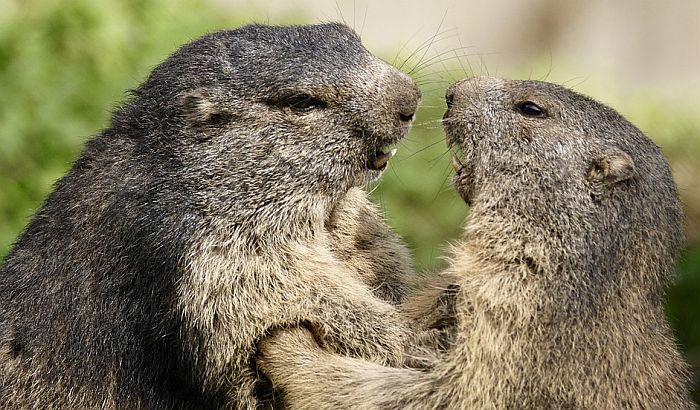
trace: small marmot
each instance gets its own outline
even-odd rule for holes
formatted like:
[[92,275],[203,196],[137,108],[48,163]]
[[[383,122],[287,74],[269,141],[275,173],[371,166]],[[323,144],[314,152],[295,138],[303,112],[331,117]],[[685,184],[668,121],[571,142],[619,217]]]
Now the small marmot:
[[455,188],[471,208],[462,241],[454,247],[448,274],[458,277],[459,290],[453,301],[456,315],[455,342],[429,371],[393,368],[354,358],[340,357],[320,348],[304,329],[285,330],[262,342],[259,363],[291,408],[424,409],[548,408],[585,409],[693,409],[688,390],[688,369],[681,357],[664,314],[663,299],[673,273],[673,261],[682,243],[682,213],[670,169],[657,145],[614,110],[563,87],[538,81],[513,81],[491,78],[472,78],[449,87],[444,123],[448,144],[455,152]]

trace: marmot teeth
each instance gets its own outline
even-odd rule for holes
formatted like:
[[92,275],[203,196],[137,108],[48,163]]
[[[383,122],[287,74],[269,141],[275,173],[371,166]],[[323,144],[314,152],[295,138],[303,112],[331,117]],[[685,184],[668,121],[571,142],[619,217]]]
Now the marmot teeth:
[[380,170],[384,168],[388,162],[397,152],[397,148],[393,148],[388,152],[384,152],[383,149],[378,151],[375,159],[371,164],[373,170]]
[[458,175],[462,170],[465,164],[463,164],[455,153],[452,153],[451,156],[453,169]]

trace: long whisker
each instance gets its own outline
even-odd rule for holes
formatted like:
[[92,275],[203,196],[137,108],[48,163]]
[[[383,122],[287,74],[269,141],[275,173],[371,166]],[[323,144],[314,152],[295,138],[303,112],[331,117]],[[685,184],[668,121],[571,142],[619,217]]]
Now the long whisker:
[[[456,29],[449,29],[432,37],[427,39],[417,46],[417,48],[413,51],[403,60],[401,65],[396,68],[402,69],[404,65],[420,52],[430,45],[431,41],[440,42],[445,40],[453,36],[452,32],[456,31]],[[394,63],[399,56],[402,51],[406,49],[408,44],[419,32],[418,29],[411,37],[411,38],[404,43],[395,57],[391,65],[395,65]]]
[[[392,60],[391,65],[396,67],[396,61],[399,57],[401,53],[402,52],[407,49],[408,44],[417,36],[420,31],[421,30],[416,30],[406,41],[402,43],[397,52]],[[396,68],[400,69],[400,66]]]
[[[430,48],[434,42],[440,32],[440,28],[441,29],[443,25],[447,14],[447,10],[446,10],[442,17],[442,18],[437,28],[435,33],[424,50],[423,54],[419,60],[418,64],[420,64],[422,60],[425,56],[427,52]],[[400,69],[403,67],[408,60],[408,57],[402,64],[399,68]],[[409,74],[410,76],[410,71]]]
[[[411,70],[407,74],[414,74],[419,72],[424,69],[441,62],[448,61],[459,58],[472,56],[483,55],[483,53],[466,53],[458,54],[457,51],[465,51],[473,48],[471,46],[466,48],[462,48],[452,49],[438,53],[419,63]],[[450,57],[444,57],[448,55]],[[452,55],[449,54],[456,54]]]
[[440,194],[446,192],[445,187],[446,184],[451,174],[450,170],[449,169],[449,165],[447,165],[443,172],[445,175],[440,185],[439,186],[434,198],[433,197],[433,201],[436,201]]
[[420,149],[415,151],[409,155],[403,158],[398,162],[401,162],[411,158],[424,151],[438,144],[439,143],[445,143],[444,139],[439,139],[439,140],[429,144],[426,146]]
[[340,16],[341,21],[347,26],[348,26],[347,22],[344,17],[342,11],[338,2],[338,0],[335,0],[336,11],[337,11],[339,16]]

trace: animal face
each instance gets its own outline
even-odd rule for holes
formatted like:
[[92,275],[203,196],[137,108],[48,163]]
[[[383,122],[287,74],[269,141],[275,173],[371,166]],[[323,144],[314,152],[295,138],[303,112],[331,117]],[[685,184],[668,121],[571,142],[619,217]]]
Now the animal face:
[[638,131],[620,116],[605,106],[557,85],[536,81],[512,81],[490,78],[474,78],[454,84],[447,92],[448,109],[444,118],[448,144],[457,150],[454,160],[456,172],[455,186],[469,204],[481,189],[479,185],[494,181],[515,187],[525,193],[549,200],[551,196],[575,197],[584,193],[593,195],[598,185],[603,184],[608,188],[636,176],[634,161],[624,148],[627,143],[625,134],[638,135]]
[[[443,118],[448,146],[452,149],[455,170],[454,187],[472,208],[468,233],[493,249],[500,249],[504,262],[526,266],[528,272],[564,275],[586,281],[606,281],[624,271],[623,263],[638,264],[641,257],[649,258],[647,264],[661,271],[664,262],[677,248],[681,239],[680,209],[669,167],[658,148],[652,141],[615,111],[598,102],[557,85],[536,81],[514,81],[492,78],[473,78],[458,82],[449,88],[446,95],[448,109]],[[638,255],[626,262],[621,255]]]
[[406,135],[420,99],[420,91],[409,77],[375,57],[363,47],[358,36],[343,24],[286,27],[250,26],[236,30],[213,33],[185,46],[154,70],[145,84],[135,91],[134,110],[143,105],[144,116],[131,115],[143,124],[156,123],[157,131],[149,131],[157,149],[169,150],[170,154],[189,164],[188,169],[201,169],[201,178],[222,188],[254,186],[261,191],[260,181],[272,181],[299,191],[299,187],[307,187],[306,192],[334,196],[378,178],[395,151],[391,146]]

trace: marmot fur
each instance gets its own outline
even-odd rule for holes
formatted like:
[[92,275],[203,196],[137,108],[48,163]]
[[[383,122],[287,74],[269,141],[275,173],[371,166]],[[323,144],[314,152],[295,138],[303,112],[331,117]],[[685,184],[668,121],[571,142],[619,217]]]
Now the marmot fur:
[[693,409],[688,392],[688,372],[664,315],[663,300],[673,274],[673,261],[682,243],[682,214],[671,172],[657,145],[612,109],[563,87],[538,81],[512,81],[490,78],[473,78],[449,87],[444,125],[449,146],[455,147],[455,188],[471,207],[463,238],[454,248],[448,274],[458,277],[459,290],[454,299],[456,321],[455,342],[429,371],[392,368],[359,359],[340,357],[318,347],[308,333],[301,329],[282,331],[262,342],[259,363],[291,408],[326,409],[348,408],[365,409],[543,409]]
[[[110,126],[90,141],[70,171],[57,184],[11,250],[0,271],[0,406],[4,408],[254,408],[258,403],[254,387],[258,379],[254,363],[257,342],[273,328],[304,323],[333,351],[364,357],[390,366],[403,362],[402,344],[408,332],[395,307],[405,293],[398,274],[411,270],[406,251],[358,187],[378,177],[392,154],[386,149],[406,134],[421,96],[413,80],[372,55],[362,45],[358,36],[341,23],[306,26],[278,27],[255,25],[211,34],[187,44],[154,69],[146,81],[133,92],[133,98],[113,114]],[[366,247],[387,252],[359,266],[358,255],[367,255]],[[358,225],[346,226],[351,217]]]

